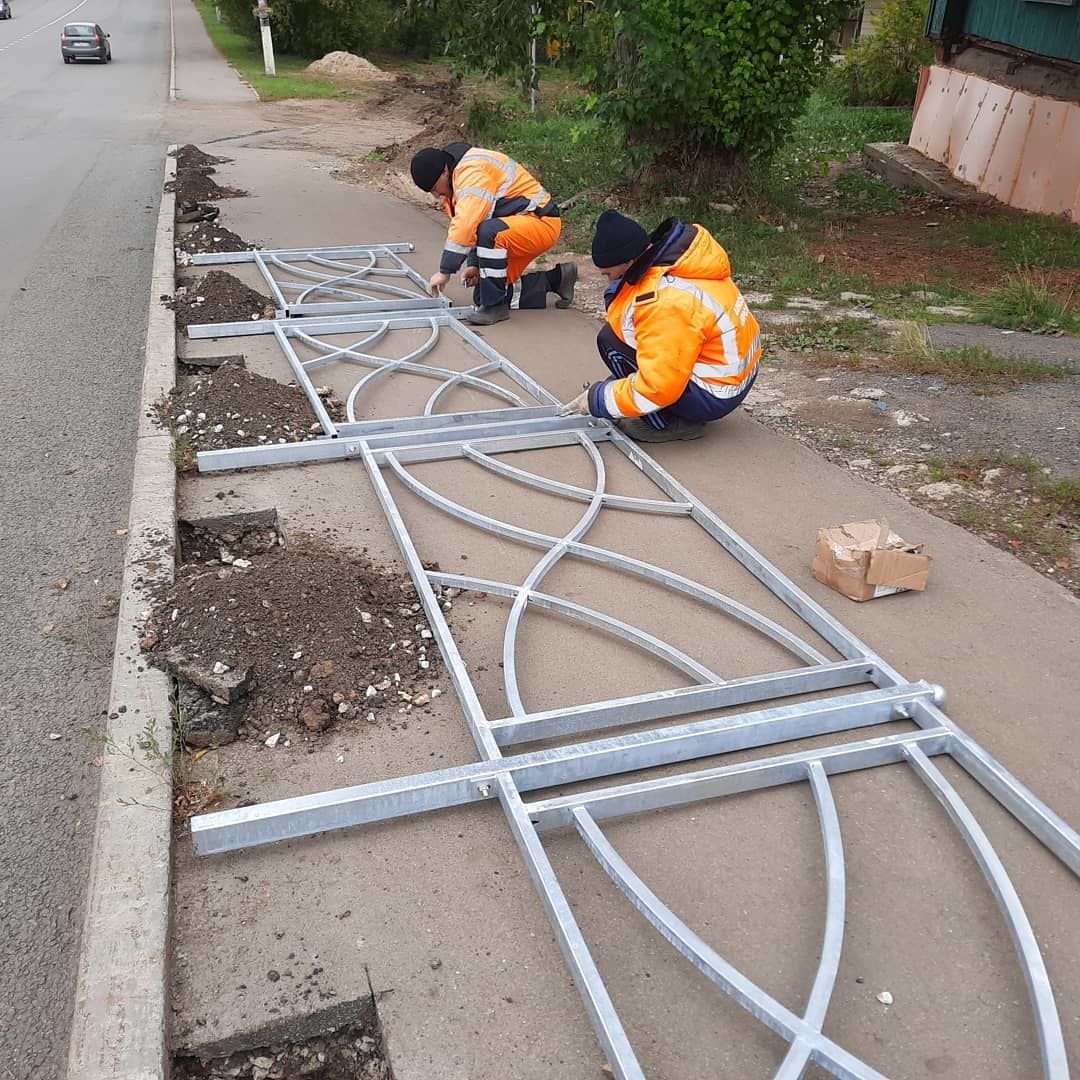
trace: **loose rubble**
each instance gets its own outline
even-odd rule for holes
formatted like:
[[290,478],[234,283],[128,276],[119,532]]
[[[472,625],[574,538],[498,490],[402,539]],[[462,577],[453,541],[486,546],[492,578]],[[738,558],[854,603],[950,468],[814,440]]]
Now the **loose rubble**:
[[201,278],[178,286],[173,296],[162,296],[162,302],[175,311],[177,328],[181,331],[194,324],[244,321],[273,318],[275,310],[273,301],[268,297],[250,288],[233,275],[219,270],[212,270]]
[[[202,544],[177,570],[175,582],[158,590],[143,643],[151,662],[185,679],[189,703],[195,686],[208,695],[193,745],[208,745],[230,729],[275,748],[283,731],[292,730],[310,735],[380,721],[406,726],[408,713],[426,708],[440,691],[436,685],[441,664],[411,582],[360,555],[327,547],[303,535],[288,545],[251,555],[244,570],[227,547]],[[445,610],[452,607],[456,590],[441,590]]]
[[[157,419],[193,452],[272,443],[302,441],[319,437],[323,431],[314,422],[310,405],[302,390],[294,384],[282,384],[231,362],[206,375],[180,377],[171,395],[157,406]],[[331,419],[344,420],[344,404],[328,395],[323,399]],[[181,462],[182,469],[194,462]]]
[[[174,1080],[391,1080],[392,1076],[380,1036],[359,1025],[352,1025],[319,1037],[295,1043],[288,1042],[234,1053],[225,1057],[203,1061],[187,1055],[175,1058],[171,1074]],[[266,974],[273,982],[281,977],[277,971]]]

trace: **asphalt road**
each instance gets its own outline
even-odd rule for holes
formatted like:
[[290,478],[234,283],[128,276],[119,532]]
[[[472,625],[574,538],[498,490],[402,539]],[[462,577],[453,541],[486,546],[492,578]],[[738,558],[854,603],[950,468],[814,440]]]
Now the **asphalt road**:
[[[90,731],[100,724],[107,699],[114,625],[109,599],[118,594],[130,485],[153,242],[162,170],[162,118],[169,82],[169,0],[14,0],[14,18],[0,23],[0,500],[0,1065],[0,1080],[48,1080],[65,1075],[68,1034],[97,787]],[[62,65],[58,33],[68,20],[98,21],[111,35],[114,63]]]

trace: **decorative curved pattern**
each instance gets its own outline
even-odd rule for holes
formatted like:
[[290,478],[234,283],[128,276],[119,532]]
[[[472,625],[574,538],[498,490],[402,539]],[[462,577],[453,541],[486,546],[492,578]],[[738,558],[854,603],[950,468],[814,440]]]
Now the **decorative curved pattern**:
[[[627,572],[669,587],[699,600],[761,632],[806,662],[820,665],[829,662],[822,654],[782,626],[714,589],[675,573],[616,552],[570,540],[566,545],[566,553]],[[386,463],[407,488],[422,499],[451,516],[504,538],[509,537],[530,545],[548,549],[560,543],[558,538],[497,520],[456,503],[425,485],[404,468],[392,454],[387,454]]]
[[270,255],[267,262],[293,275],[311,280],[317,283],[309,286],[278,279],[278,286],[298,293],[296,303],[307,303],[310,298],[324,294],[359,300],[377,298],[377,294],[385,294],[395,298],[413,299],[421,295],[415,288],[411,290],[373,279],[373,274],[390,277],[409,277],[406,270],[379,266],[377,253],[365,253],[368,263],[360,267],[314,255],[307,260],[311,264],[344,271],[338,274],[322,274],[284,261],[276,255]]
[[361,351],[363,347],[382,339],[391,328],[390,322],[384,322],[364,339],[350,346],[334,346],[302,331],[292,330],[290,335],[311,348],[320,351],[321,355],[306,361],[297,360],[303,369],[336,361],[347,361],[369,366],[375,369],[362,377],[351,389],[346,402],[346,413],[349,422],[356,422],[355,403],[360,394],[377,381],[398,373],[403,373],[441,380],[443,384],[435,394],[461,384],[485,392],[515,406],[524,406],[525,402],[516,393],[478,376],[500,370],[500,365],[493,360],[464,372],[423,364],[418,362],[436,347],[440,339],[440,325],[433,320],[429,325],[429,335],[423,343],[401,358],[393,359]]
[[[944,691],[925,682],[911,683],[788,579],[639,447],[606,423],[554,416],[555,409],[502,409],[435,416],[435,409],[454,386],[472,386],[519,405],[519,398],[483,377],[497,371],[544,407],[559,402],[530,376],[457,321],[445,302],[425,298],[424,281],[393,252],[411,250],[411,245],[359,245],[351,248],[210,254],[192,260],[198,263],[255,262],[287,314],[324,316],[306,323],[264,320],[187,328],[191,338],[274,333],[328,435],[339,434],[318,397],[308,371],[337,359],[372,367],[349,395],[349,415],[361,390],[396,372],[439,379],[422,416],[354,422],[339,432],[345,436],[275,448],[250,447],[216,460],[223,468],[358,456],[362,461],[416,587],[477,748],[479,760],[430,772],[199,816],[192,821],[192,837],[199,855],[499,798],[614,1075],[618,1080],[644,1080],[644,1073],[540,840],[539,830],[573,825],[618,888],[676,951],[790,1045],[777,1074],[783,1080],[799,1077],[811,1063],[847,1080],[881,1080],[880,1074],[822,1033],[841,958],[846,889],[840,827],[827,776],[907,762],[930,788],[966,840],[1001,908],[1029,986],[1045,1077],[1062,1080],[1068,1075],[1060,1022],[1037,941],[1003,866],[968,808],[929,760],[930,755],[948,754],[1070,869],[1080,875],[1080,836],[940,711]],[[826,907],[820,960],[802,1017],[778,1002],[705,943],[639,879],[602,833],[597,821],[808,780],[812,787],[824,845]],[[545,574],[568,554],[629,573],[695,598],[769,636],[809,666],[726,681],[675,647],[597,610],[538,591]],[[687,673],[699,685],[524,714],[514,664],[520,620],[531,605],[612,634]],[[602,507],[687,516],[844,658],[834,663],[777,623],[692,579],[581,541]],[[441,511],[500,537],[539,547],[545,552],[521,585],[427,571],[386,481],[388,466],[410,491]],[[558,537],[511,525],[461,506],[412,477],[403,463],[465,458],[500,477],[587,505],[572,529]],[[431,584],[480,589],[512,600],[502,646],[511,717],[489,722]],[[501,462],[491,455],[548,446],[582,445],[594,466],[593,489],[558,481]],[[852,730],[870,730],[870,737],[685,773],[670,770],[679,763]],[[636,499],[607,493],[605,468],[593,441],[607,440],[669,499]],[[444,327],[482,359],[465,372],[420,363]],[[614,736],[503,757],[502,745],[637,724]],[[402,359],[380,357],[366,351],[393,329],[430,330],[429,339]],[[349,297],[348,303],[286,304],[265,260],[287,266],[302,299],[322,293]],[[365,288],[392,296],[407,294],[396,285],[369,280],[377,272],[418,285],[419,298],[362,300]],[[611,783],[611,777],[650,768],[668,767],[660,774],[625,784]],[[879,727],[896,719],[912,720],[919,730],[882,735]],[[570,790],[572,793],[524,803],[522,791]],[[652,727],[649,722],[725,709],[702,719]],[[335,349],[319,337],[361,334],[352,346]],[[301,362],[290,339],[304,341],[320,355]],[[582,791],[582,782],[604,777],[609,783]],[[320,266],[326,275],[289,264]]]
[[[503,477],[546,492],[585,502],[591,501],[595,493],[584,488],[554,480],[507,464],[466,444],[463,448],[463,454],[469,460]],[[601,496],[603,505],[610,508],[667,515],[688,516],[692,509],[689,503],[624,496],[604,492]]]
[[[804,1015],[805,1022],[817,1032],[821,1032],[837,976],[842,948],[846,901],[846,885],[843,849],[838,816],[826,773],[820,762],[812,762],[806,767],[813,792],[824,844],[826,887],[826,912],[824,938],[819,965]],[[775,1080],[799,1080],[811,1058],[814,1047],[812,1042],[803,1036],[798,1036],[792,1044],[775,1076]]]
[[[526,596],[526,602],[536,607],[590,626],[637,646],[688,675],[701,685],[723,685],[725,680],[675,647],[625,622],[574,602],[530,589]],[[434,584],[489,593],[496,596],[514,599],[522,592],[520,587],[501,582],[461,575],[430,571],[427,578]]]
[[906,759],[944,808],[964,839],[981,870],[1005,920],[1023,971],[1037,1026],[1044,1076],[1049,1080],[1067,1080],[1069,1072],[1065,1046],[1052,988],[1037,940],[1018,895],[1001,861],[982,828],[960,796],[918,746],[909,746],[904,749]]
[[[881,1074],[823,1035],[819,1027],[793,1013],[722,957],[666,906],[626,863],[607,839],[586,808],[576,806],[570,814],[579,834],[601,866],[629,901],[666,940],[704,975],[719,986],[742,1007],[793,1045],[780,1070],[801,1059],[798,1072],[778,1072],[777,1076],[797,1077],[811,1058],[835,1076],[860,1080],[887,1080]],[[822,977],[820,968],[815,991],[827,981],[830,994],[835,971]],[[816,1001],[812,998],[811,1004],[822,1001],[820,992]],[[835,902],[831,902],[831,911],[835,911]],[[823,956],[822,969],[827,967]]]

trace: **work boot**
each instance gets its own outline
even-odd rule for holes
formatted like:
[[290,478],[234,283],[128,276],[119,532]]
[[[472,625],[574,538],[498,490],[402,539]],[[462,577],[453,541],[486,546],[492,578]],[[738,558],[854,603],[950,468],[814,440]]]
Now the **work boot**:
[[616,420],[616,426],[621,432],[637,442],[656,443],[684,440],[694,440],[704,436],[705,424],[692,422],[673,416],[664,428],[658,430],[642,418]]
[[558,264],[561,275],[560,284],[556,292],[559,298],[556,302],[556,307],[560,309],[570,308],[574,300],[575,288],[578,276],[578,268],[576,263],[567,262]]
[[508,302],[497,306],[485,307],[474,307],[470,313],[465,316],[465,320],[472,325],[492,325],[510,318],[510,307]]

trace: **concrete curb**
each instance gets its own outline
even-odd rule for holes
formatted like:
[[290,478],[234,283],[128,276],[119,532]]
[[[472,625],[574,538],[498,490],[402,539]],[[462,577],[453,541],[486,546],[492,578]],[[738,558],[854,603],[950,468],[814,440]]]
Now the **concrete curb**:
[[[150,406],[173,387],[175,380],[175,315],[159,301],[175,289],[174,250],[175,193],[163,193],[157,225],[142,390],[122,588],[115,646],[106,737],[69,1051],[68,1080],[162,1080],[167,1074],[165,1035],[171,827],[171,709],[167,676],[142,662],[138,638],[151,586],[171,578],[174,570],[176,473],[172,458],[172,438],[149,419]],[[150,729],[163,753],[152,761],[135,745]],[[165,162],[165,181],[175,179],[175,158]]]

